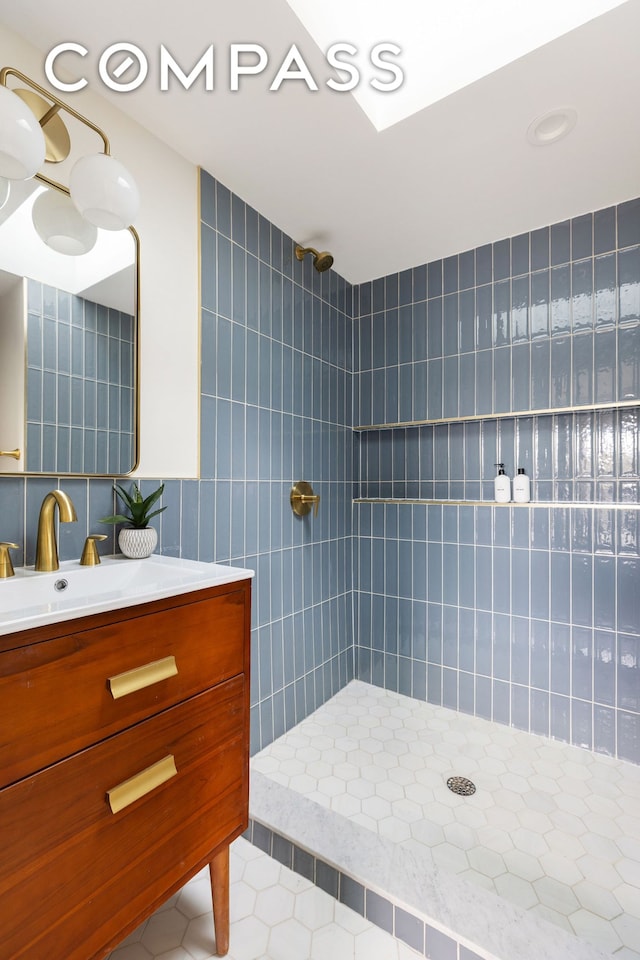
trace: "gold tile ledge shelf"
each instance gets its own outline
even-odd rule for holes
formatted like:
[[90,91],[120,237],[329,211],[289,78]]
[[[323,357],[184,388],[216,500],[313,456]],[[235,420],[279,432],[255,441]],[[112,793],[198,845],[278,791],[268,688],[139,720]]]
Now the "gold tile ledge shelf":
[[569,508],[615,510],[640,510],[640,503],[622,502],[580,501],[530,501],[525,503],[510,501],[506,503],[488,500],[448,500],[397,498],[353,498],[352,504],[404,504],[427,505],[468,506],[535,508]]
[[574,413],[584,413],[640,407],[640,397],[611,402],[526,410],[463,415],[429,419],[358,425],[351,427],[354,432],[378,431],[405,428],[443,424],[487,421],[505,419],[517,419]]

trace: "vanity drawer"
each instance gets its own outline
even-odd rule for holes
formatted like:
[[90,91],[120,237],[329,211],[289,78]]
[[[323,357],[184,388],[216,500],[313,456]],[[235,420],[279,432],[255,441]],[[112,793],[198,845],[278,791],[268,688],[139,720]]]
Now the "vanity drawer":
[[249,606],[245,589],[237,589],[217,596],[134,617],[129,609],[126,619],[9,651],[0,658],[0,699],[4,717],[11,719],[0,726],[0,786],[11,783],[116,732],[248,669],[245,659],[245,635],[248,629]]
[[[0,859],[0,899],[4,919],[0,948],[0,960],[41,957],[51,960],[87,960],[111,945],[109,931],[130,929],[181,882],[210,860],[211,853],[246,829],[248,804],[246,687],[241,675],[0,792],[0,819],[7,842]],[[114,787],[159,763],[171,757],[177,773],[114,814],[109,806]]]

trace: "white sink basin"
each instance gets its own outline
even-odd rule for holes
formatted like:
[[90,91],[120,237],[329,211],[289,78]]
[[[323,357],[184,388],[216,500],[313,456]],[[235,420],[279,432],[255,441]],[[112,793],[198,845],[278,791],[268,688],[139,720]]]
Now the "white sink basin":
[[31,568],[16,568],[15,576],[0,581],[0,635],[150,601],[252,577],[253,571],[224,565],[155,555],[143,560],[134,560],[119,556],[104,557],[99,565],[92,567],[80,565],[78,560],[62,562],[58,571],[42,573]]

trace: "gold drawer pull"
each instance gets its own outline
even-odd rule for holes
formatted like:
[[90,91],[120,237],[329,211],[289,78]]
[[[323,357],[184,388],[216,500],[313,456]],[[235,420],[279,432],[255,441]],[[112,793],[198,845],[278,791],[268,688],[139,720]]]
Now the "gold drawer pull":
[[109,678],[107,682],[109,689],[114,700],[118,699],[168,678],[179,674],[174,656],[170,656],[144,665]]
[[178,773],[173,755],[168,756],[111,789],[107,791],[107,797],[111,812],[115,814],[169,780]]

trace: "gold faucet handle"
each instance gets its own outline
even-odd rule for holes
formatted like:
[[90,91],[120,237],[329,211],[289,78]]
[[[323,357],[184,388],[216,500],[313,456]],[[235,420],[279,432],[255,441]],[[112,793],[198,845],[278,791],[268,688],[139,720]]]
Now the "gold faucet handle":
[[86,538],[82,554],[80,561],[80,565],[86,565],[91,566],[100,564],[100,558],[96,544],[97,541],[103,541],[107,539],[107,535],[99,534],[91,534]]
[[11,558],[9,552],[10,549],[19,549],[19,545],[12,542],[0,542],[0,580],[14,576],[14,570]]

